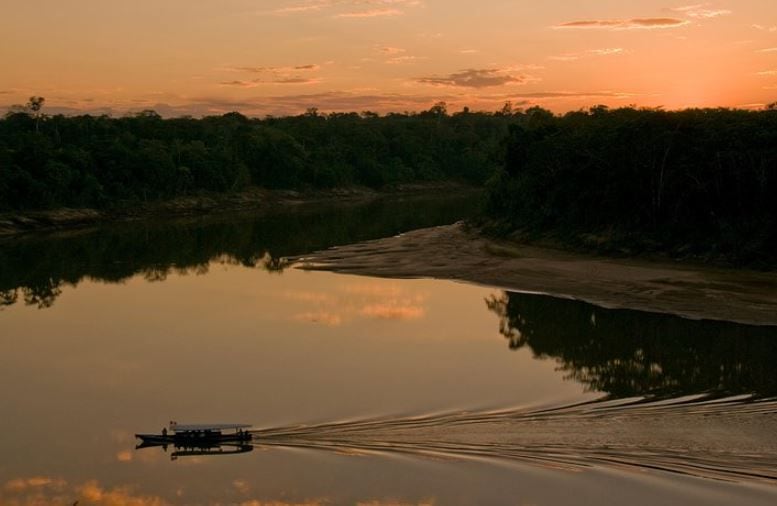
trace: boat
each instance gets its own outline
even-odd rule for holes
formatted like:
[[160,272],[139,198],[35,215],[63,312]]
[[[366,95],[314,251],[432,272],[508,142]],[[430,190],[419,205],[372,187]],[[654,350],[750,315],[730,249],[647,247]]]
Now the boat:
[[231,424],[227,423],[215,424],[179,424],[175,421],[171,421],[168,428],[163,429],[161,434],[134,434],[142,442],[140,446],[161,445],[190,446],[211,445],[226,442],[249,442],[252,438],[252,434],[247,430],[252,426],[247,424]]

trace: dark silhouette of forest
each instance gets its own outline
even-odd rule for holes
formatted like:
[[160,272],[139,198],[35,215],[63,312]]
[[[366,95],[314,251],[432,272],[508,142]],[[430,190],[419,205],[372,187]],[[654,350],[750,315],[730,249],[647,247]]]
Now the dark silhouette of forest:
[[583,383],[591,390],[605,392],[616,397],[644,396],[670,396],[705,393],[724,395],[735,394],[753,394],[766,397],[777,394],[777,377],[773,366],[777,358],[777,326],[754,326],[725,322],[690,320],[670,315],[622,309],[606,309],[582,302],[539,295],[505,292],[487,300],[487,305],[500,319],[500,333],[508,340],[510,349],[530,348],[535,356],[556,360],[569,379]]
[[284,212],[262,214],[250,213],[222,214],[206,218],[125,222],[101,228],[54,236],[34,235],[0,240],[0,308],[19,303],[45,308],[51,307],[66,285],[76,285],[86,278],[109,283],[119,283],[139,274],[149,281],[163,281],[170,274],[203,274],[214,262],[238,265],[280,273],[289,265],[284,257],[300,255],[324,248],[394,235],[416,228],[447,224],[474,214],[480,202],[477,194],[439,197],[381,199],[364,204],[313,205]]
[[486,232],[526,239],[551,238],[573,247],[626,255],[655,252],[772,266],[777,257],[777,106],[758,111],[726,109],[695,109],[679,111],[627,108],[611,110],[604,106],[558,115],[538,107],[515,111],[509,103],[496,113],[463,111],[450,114],[442,102],[423,112],[381,115],[369,112],[320,114],[315,108],[295,117],[254,119],[235,113],[197,119],[187,117],[164,119],[151,110],[124,117],[44,115],[42,97],[32,97],[23,112],[10,112],[0,122],[0,211],[74,207],[106,208],[205,192],[234,192],[253,185],[274,189],[307,189],[360,186],[375,188],[424,181],[457,181],[488,186]]
[[73,207],[107,208],[120,202],[147,201],[206,192],[235,192],[251,185],[274,189],[313,189],[360,185],[375,188],[404,183],[449,180],[481,185],[503,164],[504,144],[509,125],[517,119],[509,110],[496,114],[462,112],[450,115],[442,102],[423,112],[380,116],[374,113],[320,114],[314,109],[295,117],[254,119],[235,113],[197,119],[187,117],[164,119],[151,110],[120,118],[105,116],[45,116],[42,97],[32,97],[25,110],[8,113],[0,122],[0,211]]
[[520,124],[511,125],[505,167],[489,183],[489,229],[499,235],[511,235],[527,239],[552,237],[570,245],[611,253],[667,252],[679,256],[695,256],[749,263],[767,262],[773,265],[777,254],[777,110],[773,105],[762,111],[714,109],[676,111],[596,108],[557,116],[538,110],[525,114]]

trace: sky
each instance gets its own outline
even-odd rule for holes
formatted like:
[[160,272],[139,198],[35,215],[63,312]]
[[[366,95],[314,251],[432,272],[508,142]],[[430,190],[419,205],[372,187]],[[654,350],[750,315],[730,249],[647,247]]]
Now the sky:
[[0,0],[0,107],[25,103],[32,94],[46,97],[45,112],[122,114],[151,108],[166,116],[221,114],[235,110],[251,116],[298,114],[313,106],[324,112],[400,112],[425,110],[441,100],[452,111],[463,109],[496,111],[508,100],[518,109],[538,105],[559,113],[599,105],[677,108],[720,107],[758,108],[777,100],[777,0],[716,0],[700,3],[666,0],[193,0]]

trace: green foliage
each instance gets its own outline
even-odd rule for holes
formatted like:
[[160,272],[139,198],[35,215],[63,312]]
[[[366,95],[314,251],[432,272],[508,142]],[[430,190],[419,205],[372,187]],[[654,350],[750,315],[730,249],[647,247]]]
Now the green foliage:
[[576,112],[556,117],[528,110],[525,122],[511,127],[504,170],[489,182],[489,212],[501,225],[501,232],[518,230],[535,235],[554,234],[584,246],[587,241],[604,249],[669,251],[677,254],[721,257],[736,261],[757,262],[773,258],[777,239],[777,146],[777,115],[768,110],[755,112],[723,109],[668,112],[659,110],[609,109],[599,106],[587,112]]
[[0,120],[0,211],[61,207],[106,207],[119,202],[146,201],[205,191],[218,192],[236,191],[250,185],[284,189],[328,188],[363,184],[374,188],[417,181],[455,180],[482,185],[503,162],[504,140],[510,125],[522,121],[521,113],[460,113],[449,116],[445,103],[437,103],[430,110],[416,114],[391,114],[383,117],[371,112],[325,115],[314,109],[297,117],[253,119],[234,113],[200,119],[184,118],[164,119],[152,110],[120,118],[104,116],[46,116],[41,114],[42,99],[35,97],[36,110],[29,105],[24,112],[10,113]]

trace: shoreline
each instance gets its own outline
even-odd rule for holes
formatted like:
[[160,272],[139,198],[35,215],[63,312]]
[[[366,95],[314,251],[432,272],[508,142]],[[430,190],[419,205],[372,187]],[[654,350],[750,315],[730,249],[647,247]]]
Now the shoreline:
[[609,258],[495,240],[482,235],[460,223],[452,225],[418,230],[397,236],[317,252],[290,260],[297,262],[297,267],[306,270],[322,270],[350,274],[392,278],[433,278],[459,281],[509,290],[579,300],[609,309],[628,309],[677,315],[689,319],[726,321],[754,325],[777,325],[777,272],[766,272],[695,265],[686,263],[637,259]]
[[253,187],[241,192],[205,194],[181,197],[161,201],[137,203],[124,203],[112,209],[68,208],[0,213],[0,238],[6,238],[20,235],[87,228],[105,224],[148,219],[214,215],[245,211],[255,211],[259,212],[308,205],[335,203],[360,203],[387,198],[411,198],[424,196],[430,192],[446,191],[462,194],[480,192],[480,188],[454,182],[435,182],[401,185],[379,190],[363,187],[349,187],[307,191],[275,190]]

